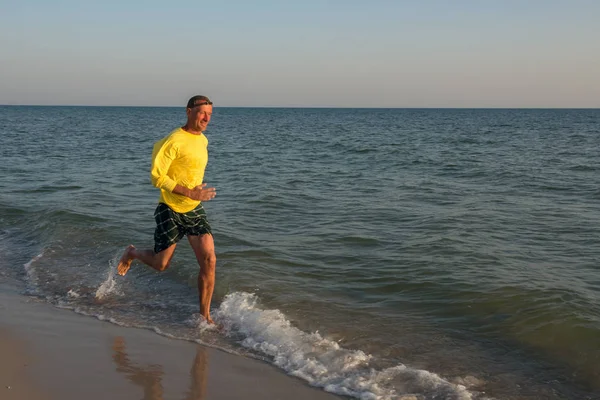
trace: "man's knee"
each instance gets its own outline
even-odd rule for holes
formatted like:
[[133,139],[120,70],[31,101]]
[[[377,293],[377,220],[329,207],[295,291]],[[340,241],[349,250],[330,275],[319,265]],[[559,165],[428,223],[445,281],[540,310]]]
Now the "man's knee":
[[158,269],[161,273],[170,267],[170,262],[165,262],[167,263],[160,263],[159,267],[158,265]]
[[163,257],[165,258],[160,258],[156,260],[155,261],[155,268],[159,271],[161,272],[164,271],[170,267],[170,265],[171,257]]
[[162,260],[157,263],[156,268],[158,271],[162,272],[169,268],[170,266],[170,260]]
[[204,254],[202,258],[203,264],[214,268],[214,267],[216,264],[216,255],[214,251],[212,251]]
[[214,276],[216,268],[216,257],[214,252],[208,252],[203,255],[200,264],[200,274],[205,277]]

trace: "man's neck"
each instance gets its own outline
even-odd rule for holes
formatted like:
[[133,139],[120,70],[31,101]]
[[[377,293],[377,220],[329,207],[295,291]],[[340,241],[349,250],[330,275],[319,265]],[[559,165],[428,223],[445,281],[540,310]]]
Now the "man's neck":
[[181,129],[189,133],[196,135],[200,135],[204,132],[200,131],[196,131],[189,128],[187,124],[181,128]]

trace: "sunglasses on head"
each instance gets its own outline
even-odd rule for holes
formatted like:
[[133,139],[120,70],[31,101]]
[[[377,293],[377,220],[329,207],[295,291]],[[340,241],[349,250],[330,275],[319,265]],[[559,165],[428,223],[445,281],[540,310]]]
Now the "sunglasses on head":
[[193,108],[204,105],[212,105],[214,104],[210,101],[204,101],[202,102],[194,103],[192,107],[190,108]]

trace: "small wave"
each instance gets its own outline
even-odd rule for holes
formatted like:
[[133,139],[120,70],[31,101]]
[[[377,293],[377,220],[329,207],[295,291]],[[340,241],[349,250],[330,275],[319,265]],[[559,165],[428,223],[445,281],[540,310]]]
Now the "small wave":
[[64,186],[56,185],[42,185],[36,188],[28,189],[19,189],[13,190],[13,193],[37,194],[44,193],[52,193],[64,191],[72,191],[79,190],[83,188],[82,186],[74,185],[68,185]]
[[124,322],[118,320],[112,317],[109,317],[102,314],[96,313],[91,313],[83,310],[79,307],[75,307],[62,304],[57,305],[58,308],[70,310],[78,314],[95,318],[101,321],[108,322],[118,326],[125,327],[130,327],[144,329],[155,330],[154,327],[149,326],[135,325],[128,324]]
[[42,252],[33,258],[28,262],[24,264],[24,268],[27,275],[28,283],[34,287],[38,286],[37,285],[38,279],[37,273],[33,265],[38,260],[43,257],[44,253],[44,251],[42,251]]
[[[151,331],[161,336],[171,339],[187,341],[217,349],[238,356],[243,355],[233,349],[203,340],[202,334],[206,332],[213,332],[218,330],[218,327],[214,325],[208,325],[203,319],[199,318],[199,314],[192,315],[190,319],[186,321],[195,328],[193,336],[170,333],[157,326],[131,321],[125,321],[118,317],[106,315],[100,312],[85,309],[73,305],[68,302],[60,301],[55,306],[60,309],[68,310],[80,315],[94,318],[100,321],[111,323],[120,327],[142,329]],[[202,338],[197,338],[199,334]]]
[[567,169],[574,171],[578,171],[591,172],[596,171],[600,168],[596,166],[592,165],[575,165],[570,167]]
[[311,385],[319,387],[336,394],[354,397],[360,399],[383,400],[424,396],[428,398],[442,398],[450,400],[463,400],[472,399],[472,394],[462,385],[453,384],[428,371],[411,368],[401,364],[387,369],[377,370],[370,366],[371,356],[359,350],[344,349],[336,342],[322,337],[318,332],[306,333],[294,327],[279,310],[262,310],[257,305],[257,297],[251,293],[237,292],[226,296],[215,314],[215,319],[222,325],[227,336],[241,340],[242,346],[271,357],[275,365],[292,375],[308,381]]
[[379,244],[379,243],[378,239],[372,237],[358,236],[354,235],[356,236],[346,236],[341,239],[342,243],[354,245],[359,246],[373,246]]
[[360,154],[368,153],[377,152],[378,150],[374,148],[357,148],[359,149],[354,149],[354,152]]

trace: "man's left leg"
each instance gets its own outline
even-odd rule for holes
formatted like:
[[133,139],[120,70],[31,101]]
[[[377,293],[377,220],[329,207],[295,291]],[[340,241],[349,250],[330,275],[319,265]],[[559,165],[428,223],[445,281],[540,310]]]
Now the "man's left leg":
[[200,235],[188,235],[188,240],[194,252],[200,267],[198,278],[198,285],[200,308],[200,314],[205,318],[208,323],[213,323],[210,314],[210,306],[215,283],[216,257],[213,237],[211,233]]

